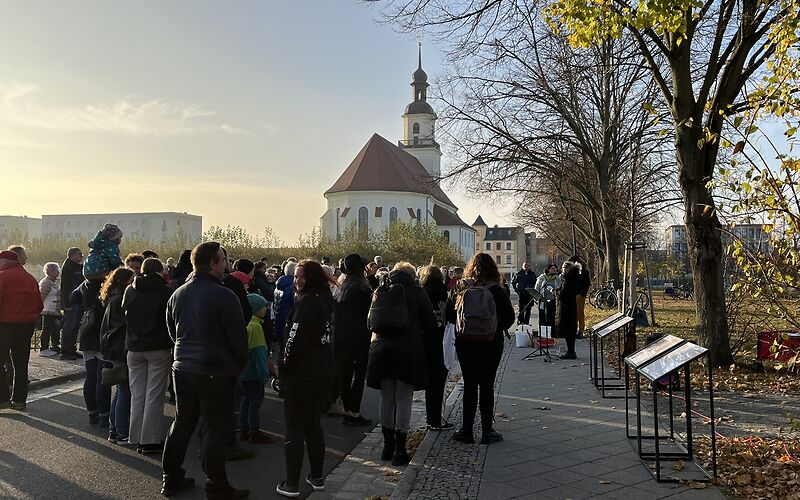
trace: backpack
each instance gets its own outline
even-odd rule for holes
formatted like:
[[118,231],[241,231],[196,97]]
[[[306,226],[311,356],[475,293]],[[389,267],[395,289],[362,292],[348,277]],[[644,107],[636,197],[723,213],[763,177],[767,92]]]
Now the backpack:
[[466,280],[468,288],[462,292],[457,302],[456,313],[456,337],[459,341],[471,343],[487,343],[492,342],[496,334],[497,326],[496,304],[489,285],[479,286],[472,280]]
[[399,335],[409,328],[410,318],[404,286],[400,284],[389,284],[387,280],[373,292],[370,308],[368,314],[368,324],[370,331],[380,335],[388,336]]

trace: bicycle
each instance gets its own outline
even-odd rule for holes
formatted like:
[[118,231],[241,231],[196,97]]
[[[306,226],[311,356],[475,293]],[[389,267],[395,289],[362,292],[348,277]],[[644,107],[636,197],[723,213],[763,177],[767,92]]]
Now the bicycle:
[[[619,302],[618,292],[612,280],[610,280],[602,285],[601,289],[590,295],[590,304],[597,308],[606,310],[616,308]],[[649,306],[650,302],[650,298],[646,291],[639,291],[634,306],[643,310]]]

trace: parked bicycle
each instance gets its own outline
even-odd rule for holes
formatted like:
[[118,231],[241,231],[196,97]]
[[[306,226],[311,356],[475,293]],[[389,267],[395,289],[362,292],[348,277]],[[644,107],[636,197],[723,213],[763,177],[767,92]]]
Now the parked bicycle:
[[693,288],[687,284],[683,284],[676,287],[666,287],[664,290],[664,298],[671,298],[675,300],[693,299]]
[[[590,294],[589,299],[590,304],[597,308],[605,310],[612,309],[618,306],[619,302],[619,293],[621,290],[616,289],[613,280],[609,280],[601,286],[599,290]],[[637,298],[635,303],[635,307],[642,309],[649,307],[650,302],[650,298],[647,292],[641,290],[637,292]]]

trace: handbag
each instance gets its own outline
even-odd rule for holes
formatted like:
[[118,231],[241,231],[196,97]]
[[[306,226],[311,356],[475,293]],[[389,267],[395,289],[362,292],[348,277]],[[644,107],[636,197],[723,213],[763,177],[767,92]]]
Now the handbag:
[[113,386],[128,381],[128,367],[126,363],[122,362],[114,362],[112,363],[106,363],[101,372],[101,380],[103,385]]
[[443,349],[444,363],[450,373],[455,374],[460,374],[461,372],[460,365],[457,356],[455,346],[455,325],[449,322],[445,327],[443,338]]

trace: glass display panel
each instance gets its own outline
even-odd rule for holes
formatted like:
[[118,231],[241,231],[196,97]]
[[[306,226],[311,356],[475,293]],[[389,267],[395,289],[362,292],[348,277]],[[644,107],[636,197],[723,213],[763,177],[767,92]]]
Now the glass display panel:
[[596,332],[600,330],[611,323],[619,319],[623,316],[623,313],[617,312],[611,316],[602,320],[596,324],[591,327],[592,331]]
[[708,349],[702,347],[688,342],[671,351],[638,369],[637,371],[652,381],[656,380],[700,357],[706,353]]
[[668,335],[638,350],[625,358],[625,362],[634,369],[656,357],[660,356],[666,351],[686,341],[673,335]]
[[633,318],[626,316],[624,316],[603,328],[599,331],[594,334],[601,339],[616,330],[632,322]]

